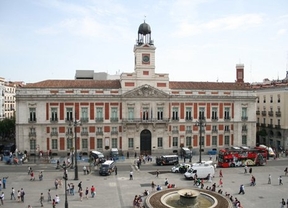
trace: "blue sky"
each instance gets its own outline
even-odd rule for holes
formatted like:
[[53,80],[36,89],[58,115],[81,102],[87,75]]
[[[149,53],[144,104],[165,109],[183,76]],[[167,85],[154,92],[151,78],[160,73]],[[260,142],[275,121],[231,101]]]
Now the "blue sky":
[[72,0],[0,0],[0,77],[13,81],[36,82],[48,79],[74,79],[76,70],[91,70],[113,74],[117,72],[133,72],[134,68],[133,46],[137,37],[138,28],[146,15],[146,21],[152,28],[152,38],[156,47],[156,73],[169,73],[171,81],[215,81],[234,82],[236,77],[235,65],[241,63],[245,65],[245,82],[259,82],[266,78],[273,79],[284,78],[287,70],[288,56],[288,0],[159,0]]

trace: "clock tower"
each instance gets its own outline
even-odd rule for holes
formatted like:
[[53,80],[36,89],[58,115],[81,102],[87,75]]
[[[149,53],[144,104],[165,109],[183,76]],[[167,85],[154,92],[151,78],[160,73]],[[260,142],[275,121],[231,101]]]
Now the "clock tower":
[[149,25],[144,21],[139,27],[138,32],[138,38],[134,47],[135,64],[134,69],[136,73],[137,78],[146,79],[150,79],[154,77],[155,71],[155,52],[156,48],[152,39],[151,38],[151,29]]

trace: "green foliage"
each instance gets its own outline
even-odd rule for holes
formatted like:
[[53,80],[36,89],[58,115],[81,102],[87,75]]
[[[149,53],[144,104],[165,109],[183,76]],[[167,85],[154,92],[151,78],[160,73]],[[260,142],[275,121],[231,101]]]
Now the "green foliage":
[[3,141],[3,139],[8,140],[6,139],[10,140],[14,140],[15,138],[15,126],[16,128],[15,122],[15,118],[10,119],[6,118],[1,121],[0,122],[0,137]]

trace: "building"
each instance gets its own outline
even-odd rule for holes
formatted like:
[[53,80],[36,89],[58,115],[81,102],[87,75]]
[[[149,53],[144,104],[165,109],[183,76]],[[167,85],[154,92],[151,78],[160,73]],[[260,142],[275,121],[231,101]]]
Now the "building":
[[256,134],[256,94],[251,88],[250,84],[244,83],[244,64],[236,64],[236,82],[231,83],[225,82],[191,82],[169,81],[169,74],[160,74],[155,71],[156,48],[152,39],[150,26],[144,22],[139,26],[137,42],[134,46],[135,65],[134,71],[121,74],[119,79],[110,80],[106,78],[94,79],[93,72],[86,72],[75,76],[75,80],[47,80],[25,85],[17,90],[16,142],[19,149],[37,153],[40,149],[45,152],[51,149],[54,153],[65,154],[74,148],[75,137],[78,151],[87,152],[96,149],[105,153],[112,148],[116,148],[133,153],[149,154],[174,153],[184,146],[199,152],[200,137],[203,145],[202,152],[214,148],[224,148],[232,145],[241,146],[254,146]]
[[257,92],[257,105],[256,109],[257,121],[257,143],[262,144],[273,147],[275,150],[280,151],[288,148],[288,117],[286,116],[288,112],[287,101],[288,103],[288,70],[284,79],[280,80],[276,80],[270,81],[266,79],[261,83],[256,83],[252,84],[253,89]]

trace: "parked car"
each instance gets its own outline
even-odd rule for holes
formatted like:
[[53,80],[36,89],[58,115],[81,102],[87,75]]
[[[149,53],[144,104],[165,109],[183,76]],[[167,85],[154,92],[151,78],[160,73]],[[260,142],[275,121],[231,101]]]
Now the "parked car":
[[211,149],[213,150],[208,150],[208,154],[211,155],[216,155],[217,153],[217,149]]
[[185,173],[191,166],[190,164],[180,163],[182,164],[178,164],[174,166],[171,168],[171,172],[176,173]]

